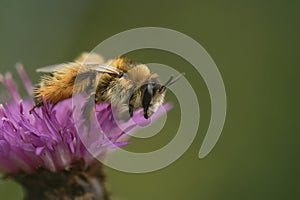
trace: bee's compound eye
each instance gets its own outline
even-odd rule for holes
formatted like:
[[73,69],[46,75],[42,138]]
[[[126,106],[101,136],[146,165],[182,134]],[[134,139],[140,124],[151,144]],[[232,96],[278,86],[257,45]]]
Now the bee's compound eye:
[[149,118],[148,113],[146,111],[144,114],[144,118],[147,119]]

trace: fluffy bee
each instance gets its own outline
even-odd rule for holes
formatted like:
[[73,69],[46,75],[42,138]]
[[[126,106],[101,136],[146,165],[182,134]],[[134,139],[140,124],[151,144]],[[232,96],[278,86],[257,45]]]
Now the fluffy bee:
[[[163,103],[167,87],[176,82],[182,75],[180,75],[175,78],[171,77],[164,85],[160,83],[158,75],[150,72],[149,68],[146,65],[138,63],[127,58],[121,57],[114,59],[104,63],[103,58],[97,54],[92,54],[84,53],[72,63],[55,65],[37,69],[37,72],[49,73],[42,76],[40,82],[34,90],[34,95],[36,104],[29,112],[38,107],[42,106],[44,98],[54,104],[71,97],[75,93],[85,92],[90,95],[89,101],[99,104],[103,102],[109,103],[118,109],[121,114],[128,113],[131,118],[134,111],[139,108],[143,108],[145,119],[149,118]],[[91,111],[92,108],[87,110]]]

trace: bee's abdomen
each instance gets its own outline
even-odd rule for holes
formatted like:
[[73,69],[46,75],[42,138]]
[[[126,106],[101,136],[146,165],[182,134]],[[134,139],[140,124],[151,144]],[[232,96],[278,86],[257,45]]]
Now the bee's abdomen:
[[[54,73],[50,75],[46,75],[42,76],[41,82],[38,85],[34,90],[34,93],[35,99],[37,103],[42,102],[43,98],[44,98],[54,104],[60,101],[71,97],[73,93],[75,79],[79,69],[79,66],[75,66],[71,67],[67,67],[61,71],[55,72]],[[79,87],[82,88],[82,86]]]

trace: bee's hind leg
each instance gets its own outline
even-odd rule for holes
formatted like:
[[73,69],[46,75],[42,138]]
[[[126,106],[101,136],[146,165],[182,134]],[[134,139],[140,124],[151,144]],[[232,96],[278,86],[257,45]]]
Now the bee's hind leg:
[[29,112],[31,115],[34,109],[35,111],[35,108],[41,107],[43,104],[43,102],[37,102],[29,111]]
[[85,121],[86,125],[90,126],[92,120],[94,120],[95,114],[95,93],[92,93],[88,98],[87,102],[85,103],[83,108],[82,113],[83,116],[82,116]]

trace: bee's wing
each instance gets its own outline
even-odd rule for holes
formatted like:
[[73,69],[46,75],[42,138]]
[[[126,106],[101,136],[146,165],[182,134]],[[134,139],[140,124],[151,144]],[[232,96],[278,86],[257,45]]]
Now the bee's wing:
[[56,65],[51,65],[43,67],[36,69],[36,72],[51,73],[61,70],[61,69],[66,67],[66,64],[54,64]]
[[85,66],[89,69],[93,71],[104,73],[117,74],[119,74],[123,72],[117,68],[116,68],[112,66],[103,64],[95,63],[83,63],[84,67]]
[[[103,73],[118,74],[122,73],[122,71],[114,67],[108,65],[91,62],[87,62],[83,63],[78,63],[92,71]],[[59,71],[64,68],[73,66],[72,65],[72,63],[68,64],[60,64],[52,65],[36,69],[37,72],[49,73],[53,73],[54,72]],[[77,62],[76,64],[78,64]]]

